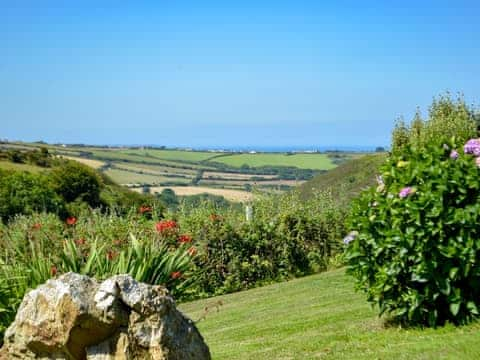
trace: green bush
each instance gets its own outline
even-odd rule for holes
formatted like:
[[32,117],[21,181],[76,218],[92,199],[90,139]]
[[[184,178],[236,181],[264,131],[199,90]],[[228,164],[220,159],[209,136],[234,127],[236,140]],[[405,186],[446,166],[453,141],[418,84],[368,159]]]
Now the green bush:
[[419,147],[424,147],[443,139],[449,139],[454,137],[460,142],[465,141],[475,136],[477,132],[477,118],[474,110],[467,105],[463,97],[459,96],[455,99],[448,93],[434,99],[429,109],[429,117],[425,120],[422,119],[418,110],[410,125],[407,125],[401,118],[396,124],[392,134],[392,142],[391,151],[396,155],[400,155],[408,146]]
[[[377,187],[365,192],[355,204],[350,221],[352,232],[345,238],[348,272],[356,277],[358,287],[366,292],[368,301],[379,306],[380,314],[387,313],[401,322],[434,326],[449,322],[462,324],[477,316],[480,303],[480,270],[478,263],[480,256],[480,171],[474,156],[464,153],[459,143],[453,140],[444,145],[438,142],[415,148],[406,147],[402,154],[390,157],[382,169],[382,176]],[[477,150],[480,156],[480,144]]]
[[4,222],[18,214],[31,214],[35,212],[53,212],[62,215],[65,211],[65,204],[61,197],[56,194],[46,176],[41,174],[32,174],[25,172],[8,172],[0,171],[0,217]]
[[68,203],[76,201],[85,202],[92,207],[97,207],[101,204],[100,199],[100,192],[103,185],[102,180],[94,170],[84,165],[74,161],[68,161],[52,169],[50,176],[52,186],[56,193],[58,193]]

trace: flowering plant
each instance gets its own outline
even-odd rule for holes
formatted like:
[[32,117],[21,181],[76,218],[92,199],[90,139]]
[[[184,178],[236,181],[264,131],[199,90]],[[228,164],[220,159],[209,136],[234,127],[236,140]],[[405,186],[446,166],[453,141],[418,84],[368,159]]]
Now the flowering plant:
[[348,272],[356,278],[358,288],[366,292],[368,300],[379,307],[380,314],[387,313],[402,322],[435,326],[448,321],[458,324],[466,322],[479,314],[480,298],[480,269],[475,265],[480,258],[480,176],[480,170],[477,165],[480,153],[480,141],[471,140],[466,143],[462,153],[456,150],[462,147],[453,140],[444,146],[432,143],[423,148],[408,148],[400,155],[391,156],[382,168],[383,188],[366,190],[355,204],[349,222],[352,233],[345,238],[345,254],[348,264]]

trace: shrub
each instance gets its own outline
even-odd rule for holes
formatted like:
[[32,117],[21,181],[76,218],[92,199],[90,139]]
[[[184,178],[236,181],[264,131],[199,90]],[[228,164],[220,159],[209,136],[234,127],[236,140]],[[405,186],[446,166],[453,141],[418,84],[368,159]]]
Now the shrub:
[[65,205],[62,199],[56,194],[45,175],[39,174],[32,174],[25,172],[6,172],[0,171],[0,217],[4,222],[18,214],[30,214],[43,211],[63,214]]
[[[480,269],[477,265],[480,255],[480,187],[478,162],[471,154],[463,154],[463,149],[453,140],[444,146],[432,144],[417,148],[407,147],[402,154],[391,156],[383,167],[378,187],[366,191],[355,204],[350,221],[352,232],[345,238],[348,272],[356,277],[358,287],[366,292],[368,301],[379,306],[380,314],[389,313],[396,319],[409,324],[424,324],[435,326],[448,321],[457,324],[465,323],[477,315],[480,302]],[[480,144],[477,149],[480,155]]]
[[476,135],[477,121],[475,111],[466,104],[462,95],[453,100],[449,92],[434,99],[429,109],[429,117],[425,120],[422,119],[418,109],[410,125],[408,125],[402,120],[398,120],[392,133],[392,152],[399,156],[408,146],[421,147],[425,147],[432,143],[455,137],[457,141],[462,142]]
[[52,169],[50,174],[52,186],[57,193],[67,202],[82,201],[87,203],[92,207],[98,207],[100,204],[100,191],[102,187],[102,183],[101,179],[94,170],[84,165],[74,161],[68,161]]

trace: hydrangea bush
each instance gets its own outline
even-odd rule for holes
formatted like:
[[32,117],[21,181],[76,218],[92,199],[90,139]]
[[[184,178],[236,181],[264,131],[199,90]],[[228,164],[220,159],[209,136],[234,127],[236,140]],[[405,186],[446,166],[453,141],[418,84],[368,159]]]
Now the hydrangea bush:
[[356,277],[358,287],[366,292],[368,300],[379,307],[380,314],[387,313],[404,323],[437,326],[448,321],[457,324],[465,323],[479,314],[480,296],[480,140],[472,139],[463,146],[458,146],[453,139],[444,145],[432,144],[420,149],[408,148],[400,155],[391,156],[381,170],[382,174],[377,178],[378,186],[363,193],[354,206],[350,222],[351,233],[344,239],[349,273]]

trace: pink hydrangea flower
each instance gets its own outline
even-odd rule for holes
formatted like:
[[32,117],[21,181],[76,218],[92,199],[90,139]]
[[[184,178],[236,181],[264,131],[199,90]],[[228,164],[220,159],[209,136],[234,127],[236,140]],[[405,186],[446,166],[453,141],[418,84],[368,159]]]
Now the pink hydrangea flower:
[[480,156],[480,140],[478,139],[471,139],[467,141],[467,142],[464,146],[464,153],[468,154],[472,154],[476,156]]
[[414,192],[413,188],[411,187],[404,187],[399,193],[399,197],[403,199],[404,198],[405,198]]
[[450,158],[455,160],[458,159],[459,155],[458,151],[454,150],[452,150],[450,154]]

